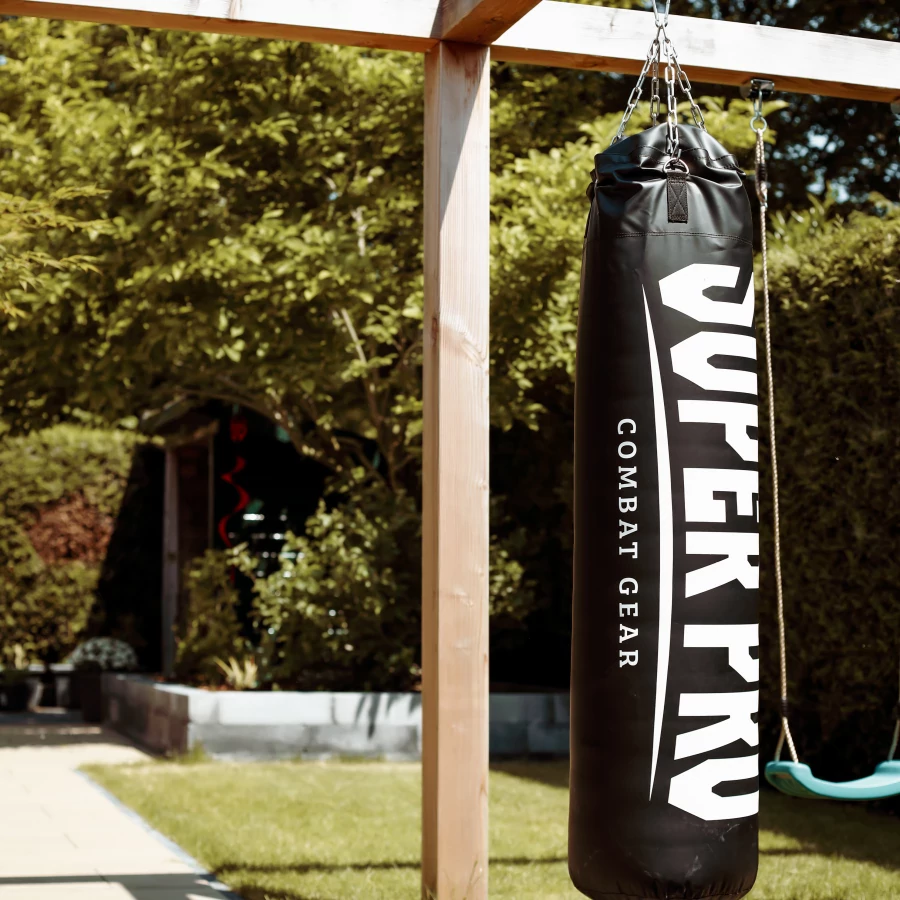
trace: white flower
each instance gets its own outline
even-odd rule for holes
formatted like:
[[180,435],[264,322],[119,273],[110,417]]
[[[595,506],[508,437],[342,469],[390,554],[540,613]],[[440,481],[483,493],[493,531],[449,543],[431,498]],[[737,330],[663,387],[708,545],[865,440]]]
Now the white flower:
[[92,661],[105,670],[135,670],[138,666],[138,660],[137,655],[133,648],[125,642],[117,639],[106,637],[99,637],[89,639],[78,646],[68,658],[67,662],[77,665]]

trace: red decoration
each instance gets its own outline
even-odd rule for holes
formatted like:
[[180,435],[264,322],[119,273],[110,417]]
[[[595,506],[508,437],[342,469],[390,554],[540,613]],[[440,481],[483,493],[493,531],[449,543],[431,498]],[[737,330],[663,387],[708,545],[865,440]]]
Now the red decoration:
[[227,532],[227,526],[230,518],[245,508],[249,503],[250,495],[242,486],[234,482],[233,477],[245,468],[247,460],[237,455],[234,468],[229,472],[222,475],[222,480],[233,486],[238,493],[238,504],[218,522],[218,532],[226,547],[233,546]]
[[[233,545],[228,535],[228,522],[235,515],[243,510],[249,503],[250,495],[243,487],[234,481],[234,477],[246,467],[246,461],[244,457],[237,455],[233,469],[221,476],[222,480],[234,487],[238,494],[238,503],[230,512],[221,518],[218,524],[218,533],[226,547],[232,547]],[[242,443],[248,435],[249,427],[246,417],[239,415],[233,415],[229,423],[229,433],[232,443]]]
[[247,419],[242,416],[233,416],[230,421],[229,427],[231,440],[235,443],[240,443],[246,438],[249,430]]

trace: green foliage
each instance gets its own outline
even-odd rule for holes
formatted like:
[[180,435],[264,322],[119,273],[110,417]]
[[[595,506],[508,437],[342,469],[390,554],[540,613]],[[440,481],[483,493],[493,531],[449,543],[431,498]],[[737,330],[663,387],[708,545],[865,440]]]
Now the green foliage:
[[232,578],[235,561],[230,555],[220,551],[208,550],[203,556],[194,560],[186,567],[184,584],[188,600],[176,646],[175,673],[178,679],[216,684],[223,682],[223,671],[219,664],[222,659],[241,654],[246,648],[237,611],[239,595]]
[[76,643],[89,621],[99,574],[98,568],[79,562],[71,562],[61,566],[51,566],[41,561],[25,533],[14,519],[0,517],[0,610],[0,664],[9,665],[17,647],[24,648],[29,656],[49,662],[61,659]]
[[124,482],[128,475],[136,447],[146,439],[130,431],[85,428],[73,425],[60,425],[23,436],[6,435],[0,439],[0,513],[20,520],[34,514],[40,509],[77,494],[83,495],[89,505],[105,515],[114,515],[121,504]]
[[[339,504],[322,502],[302,536],[289,534],[283,549],[280,569],[254,583],[256,623],[261,635],[261,653],[264,666],[279,686],[394,689],[407,688],[418,676],[419,617],[411,614],[414,599],[418,602],[418,567],[419,521],[412,499],[368,484]],[[252,574],[253,566],[244,564],[244,571]]]
[[3,667],[0,671],[0,684],[7,686],[21,685],[27,681],[29,673],[29,659],[27,651],[21,645],[17,644],[10,648],[5,648],[2,657],[2,663]]
[[33,658],[48,662],[57,661],[71,651],[91,620],[102,560],[112,531],[113,518],[124,495],[133,453],[141,439],[129,433],[93,430],[64,425],[20,437],[4,436],[0,441],[0,654],[8,658],[18,644]]
[[[420,560],[415,499],[420,494],[422,277],[422,69],[420,57],[323,46],[19,19],[0,23],[9,61],[0,88],[0,148],[11,161],[0,172],[0,190],[27,183],[43,193],[92,181],[106,194],[80,198],[72,207],[82,219],[104,221],[104,231],[72,235],[71,250],[96,255],[99,272],[61,272],[41,294],[32,317],[0,330],[0,396],[10,422],[21,429],[68,417],[75,409],[114,419],[186,394],[242,403],[283,425],[297,450],[320,461],[332,474],[332,498],[309,523],[300,561],[287,579],[272,578],[259,600],[277,671],[303,681],[302,668],[321,664],[337,679],[371,683],[379,671],[391,685],[415,681],[418,657]],[[591,158],[613,135],[621,113],[598,104],[602,76],[501,65],[495,68],[493,225],[492,416],[497,428],[539,429],[571,394],[580,250]],[[551,518],[526,534],[499,496],[493,505],[492,599],[497,626],[518,628],[528,610],[557,592],[551,583],[535,586],[527,573],[553,538]],[[739,146],[748,147],[747,104],[703,100],[711,121]],[[634,129],[647,119],[644,106],[631,123]],[[541,571],[551,580],[567,567]],[[386,650],[369,652],[377,638]]]
[[259,685],[259,666],[256,660],[250,655],[239,660],[233,656],[226,661],[216,657],[215,663],[224,677],[226,685],[232,690],[243,691],[256,689]]
[[[344,481],[356,466],[371,466],[371,441],[381,461],[372,475],[414,495],[418,490],[422,291],[421,214],[421,134],[422,62],[415,56],[181,33],[144,32],[22,19],[0,24],[10,55],[0,101],[8,120],[0,144],[17,162],[0,173],[0,184],[78,185],[88,171],[107,195],[81,201],[82,215],[107,222],[109,229],[89,242],[102,272],[56,279],[33,320],[6,334],[0,362],[0,393],[16,425],[54,420],[73,406],[111,417],[159,405],[179,392],[233,400],[262,412],[285,428],[299,451],[319,459]],[[583,194],[592,154],[612,136],[619,112],[601,116],[558,102],[568,74],[524,75],[504,67],[499,73],[497,177],[495,181],[493,369],[495,423],[503,427],[536,414],[529,388],[550,371],[571,369]],[[730,140],[747,145],[746,104],[704,101]],[[558,151],[559,129],[574,138]],[[250,71],[254,80],[235,79],[233,73]]]
[[[420,517],[414,502],[404,494],[390,492],[376,482],[365,481],[329,495],[308,522],[304,535],[287,534],[278,568],[263,577],[257,574],[260,564],[239,547],[228,558],[253,580],[253,619],[260,643],[259,655],[264,678],[283,688],[310,688],[403,690],[416,686],[419,676],[421,569],[420,554],[421,536]],[[534,604],[522,567],[497,540],[492,543],[490,592],[492,615],[507,624],[520,622]],[[228,573],[225,568],[210,572],[209,581],[223,586]],[[192,622],[198,617],[193,608],[189,615]]]
[[0,193],[0,314],[11,316],[23,316],[25,311],[18,305],[30,299],[29,295],[47,286],[53,273],[69,271],[96,272],[92,258],[84,255],[60,256],[52,252],[53,238],[59,242],[58,232],[88,231],[97,229],[98,223],[84,222],[60,211],[59,206],[63,202],[81,197],[96,196],[96,192],[89,189],[64,188],[52,192],[47,200],[31,199]]
[[[818,209],[810,214],[819,224],[810,229],[800,222],[786,242],[773,242],[770,258],[783,553],[794,732],[802,757],[818,763],[824,773],[846,778],[861,773],[886,754],[893,725],[892,708],[897,698],[897,672],[900,653],[900,563],[895,546],[900,529],[900,448],[897,425],[900,388],[900,215],[852,217],[823,224]],[[762,512],[764,554],[762,564],[764,688],[770,738],[774,740],[777,682],[777,634],[775,628],[770,499],[764,492]]]
[[[416,498],[420,488],[422,70],[420,58],[359,50],[16,19],[0,23],[9,61],[0,88],[0,190],[44,196],[92,182],[104,193],[66,200],[67,213],[79,221],[103,221],[104,229],[77,231],[67,237],[67,253],[96,256],[98,271],[57,271],[30,300],[33,315],[0,325],[0,402],[15,428],[37,427],[83,412],[113,419],[185,394],[243,403],[283,425],[296,448],[330,468],[333,494],[288,549],[303,554],[257,585],[258,611],[272,665],[288,681],[307,684],[317,666],[336,684],[406,684],[416,679],[419,571]],[[571,411],[578,264],[592,155],[607,143],[619,119],[614,98],[626,80],[505,64],[495,67],[493,220],[492,415],[495,426],[527,438],[530,430],[549,461],[524,492],[509,484],[494,506],[494,612],[506,622],[520,621],[527,606],[561,593],[565,566],[542,567],[545,548],[555,542],[564,556],[570,472],[557,460]],[[794,397],[793,371],[784,372],[788,404],[808,403],[802,425],[785,425],[794,447],[825,447],[822,421],[856,422],[858,434],[838,436],[842,464],[867,432],[863,413],[891,433],[881,411],[892,408],[891,308],[877,305],[894,285],[871,256],[879,246],[870,229],[895,227],[861,220],[844,225],[840,241],[827,231],[773,253],[779,297],[797,297],[782,315],[797,327],[785,335],[805,379]],[[795,152],[810,131],[812,101],[795,100],[781,124],[791,137],[772,172],[791,197],[803,192],[836,145],[842,173],[889,172],[884,111],[877,128],[853,127],[866,138],[835,140],[846,106],[828,101],[825,151]],[[710,130],[748,161],[751,139],[746,102],[703,98]],[[769,22],[849,15],[828,2],[806,6],[772,0],[752,12]],[[848,28],[885,33],[885,6],[854,8]],[[795,533],[820,534],[835,559],[844,531],[824,534],[806,507]],[[850,333],[837,314],[863,309],[867,330]],[[859,393],[843,381],[858,370],[882,376]],[[889,484],[866,516],[889,522]],[[820,450],[799,451],[813,473],[828,468]],[[735,0],[720,11],[733,19],[748,12]],[[524,508],[523,493],[536,496],[539,514]],[[867,448],[886,457],[889,451],[870,438]],[[844,241],[862,262],[841,254]],[[841,395],[819,396],[832,383]],[[809,551],[822,572],[821,550]],[[632,127],[647,121],[642,107]],[[541,442],[539,430],[560,439]]]

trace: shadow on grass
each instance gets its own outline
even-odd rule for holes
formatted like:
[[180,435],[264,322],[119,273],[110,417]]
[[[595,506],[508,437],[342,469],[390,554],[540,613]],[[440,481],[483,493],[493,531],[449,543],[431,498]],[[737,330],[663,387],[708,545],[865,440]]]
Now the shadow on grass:
[[760,825],[762,829],[797,841],[801,846],[797,848],[777,848],[760,850],[763,856],[790,856],[814,854],[874,864],[888,871],[900,871],[900,821],[895,817],[859,805],[829,801],[811,801],[787,797],[767,789],[761,793]]
[[[244,900],[331,900],[327,898],[293,891],[274,891],[253,885],[254,876],[271,875],[301,875],[349,871],[353,872],[384,871],[399,869],[419,872],[421,862],[396,860],[352,863],[302,863],[294,865],[244,865],[237,863],[226,863],[216,868],[215,877],[236,886]],[[517,857],[491,857],[490,865],[528,866],[567,863],[565,856],[535,858]]]
[[568,760],[552,760],[546,761],[521,760],[517,761],[491,762],[491,771],[501,772],[507,775],[538,782],[554,788],[568,789],[569,773]]
[[[889,872],[900,872],[900,819],[863,805],[822,801],[808,801],[784,796],[764,785],[761,794],[760,828],[798,842],[798,847],[762,849],[760,854],[765,857],[792,857],[817,855],[873,864]],[[568,789],[568,761],[522,761],[493,763],[490,769],[515,777],[526,779],[559,789]]]
[[[788,857],[814,854],[875,864],[888,871],[900,871],[900,819],[869,807],[855,804],[802,800],[784,796],[764,786],[761,795],[760,828],[794,840],[800,847],[761,849],[761,855],[768,857]],[[568,762],[513,761],[492,763],[491,770],[562,789],[568,789]]]
[[[346,871],[360,871],[404,869],[419,871],[421,862],[416,861],[383,861],[336,863],[314,862],[289,865],[259,865],[235,863],[226,863],[216,868],[214,875],[226,882],[233,873],[280,874],[297,874],[324,873]],[[531,858],[527,857],[490,857],[490,865],[524,866],[556,864],[568,862],[565,856]]]

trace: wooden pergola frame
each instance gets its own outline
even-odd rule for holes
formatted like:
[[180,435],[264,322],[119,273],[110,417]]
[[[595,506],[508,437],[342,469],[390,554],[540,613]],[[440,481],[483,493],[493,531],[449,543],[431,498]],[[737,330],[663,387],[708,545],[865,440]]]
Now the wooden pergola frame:
[[[426,54],[424,219],[425,225],[423,588],[423,897],[441,900],[484,900],[487,896],[489,433],[489,59],[625,73],[639,72],[654,30],[650,13],[546,0],[79,0],[0,0],[0,14],[48,17],[148,27],[202,31],[419,52]],[[758,76],[771,78],[781,90],[887,102],[900,98],[900,43],[672,16],[669,27],[685,70],[697,81],[736,85]]]

